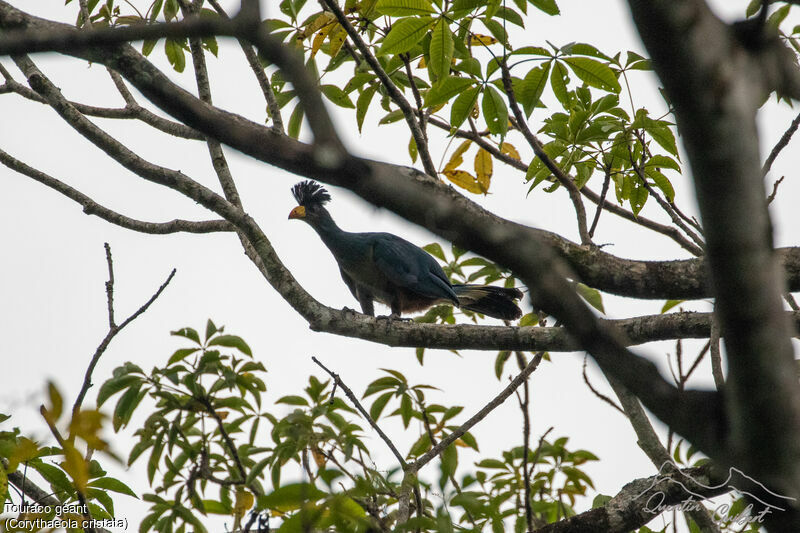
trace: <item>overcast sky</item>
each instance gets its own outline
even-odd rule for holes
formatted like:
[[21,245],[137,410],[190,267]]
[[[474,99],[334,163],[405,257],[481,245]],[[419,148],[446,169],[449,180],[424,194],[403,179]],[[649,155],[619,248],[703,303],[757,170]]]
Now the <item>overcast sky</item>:
[[[94,384],[102,383],[115,367],[130,359],[146,369],[161,364],[182,343],[168,333],[184,325],[202,329],[208,317],[245,339],[268,370],[268,402],[300,390],[311,373],[322,376],[309,357],[316,355],[358,392],[380,375],[379,367],[403,371],[412,383],[428,383],[442,390],[430,393],[429,401],[466,406],[462,422],[506,385],[493,376],[494,352],[428,351],[424,367],[417,364],[413,349],[394,349],[358,340],[314,332],[264,280],[243,253],[235,234],[149,236],[121,229],[83,213],[77,204],[33,181],[0,166],[0,241],[2,245],[0,331],[6,374],[0,396],[0,411],[15,415],[10,422],[47,441],[38,413],[46,380],[55,380],[71,404],[80,386],[85,367],[106,330],[104,241],[112,246],[116,276],[115,299],[118,320],[138,308],[176,267],[175,280],[151,309],[115,339],[94,372]],[[0,95],[0,147],[15,157],[76,187],[102,204],[136,218],[157,221],[210,218],[203,210],[174,192],[146,182],[125,171],[63,123],[49,108],[14,95]],[[593,450],[602,460],[586,467],[599,493],[615,494],[625,482],[654,473],[654,468],[639,449],[628,421],[592,395],[581,378],[583,354],[553,353],[551,363],[543,363],[532,376],[532,441],[553,425],[551,437],[570,436],[570,447]],[[286,266],[313,296],[330,307],[356,306],[330,254],[309,226],[286,219],[294,203],[288,189],[301,179],[227,149],[229,160],[246,208],[261,225]],[[630,49],[644,53],[623,1],[559,1],[563,17],[533,16],[526,29],[533,42],[590,42],[609,54]],[[522,174],[496,163],[490,196],[474,199],[501,216],[558,233],[577,242],[574,216],[562,190],[550,195],[539,189],[527,196]],[[144,157],[218,189],[204,144],[177,140],[136,123],[96,119],[98,123]],[[266,108],[256,83],[236,47],[224,45],[218,59],[208,58],[215,104],[263,123]],[[33,58],[70,99],[98,106],[119,106],[121,101],[103,68],[52,55],[40,55]],[[377,128],[380,109],[370,110],[360,136],[352,114],[334,111],[341,133],[354,153],[407,165],[408,133],[403,123]],[[333,199],[329,210],[342,228],[353,231],[392,231],[422,246],[437,239],[426,231],[369,206],[344,189],[330,188]],[[670,241],[604,213],[595,239],[614,255],[638,259],[682,259],[688,255]],[[766,185],[787,174],[772,208],[778,246],[796,245],[798,180],[789,170],[797,167],[797,151],[791,143],[776,163]],[[486,457],[521,443],[521,415],[513,397],[473,431]],[[762,110],[762,152],[767,153],[797,112],[770,102]],[[65,8],[61,0],[10,0],[16,6],[50,19],[74,20],[75,2]],[[621,318],[660,311],[663,301],[644,302],[605,296],[607,316]],[[635,104],[662,110],[653,76],[643,72],[633,78]],[[673,175],[679,205],[688,213],[696,214],[688,168],[683,178]],[[408,434],[391,418],[380,422],[402,447],[417,439],[420,429],[412,424]],[[151,58],[189,91],[195,89],[190,65],[182,76],[170,71],[159,48]],[[674,350],[671,342],[636,348],[664,368],[665,354]],[[392,459],[376,436],[367,431],[376,460],[391,468]],[[748,1],[718,0],[721,15],[741,14]],[[140,492],[147,482],[137,466],[121,475]],[[132,520],[141,504],[118,497],[118,508]],[[118,452],[127,450],[130,432],[111,437]],[[642,214],[668,222],[652,201]],[[590,376],[597,389],[609,390],[590,362]],[[20,81],[24,79],[9,59],[0,60]],[[711,383],[707,367],[694,386]],[[467,472],[471,456],[463,454],[460,462]],[[709,310],[701,301],[685,308]],[[525,157],[531,156],[519,140],[515,143]],[[578,506],[583,511],[591,504],[591,496]],[[92,405],[97,386],[85,403]]]

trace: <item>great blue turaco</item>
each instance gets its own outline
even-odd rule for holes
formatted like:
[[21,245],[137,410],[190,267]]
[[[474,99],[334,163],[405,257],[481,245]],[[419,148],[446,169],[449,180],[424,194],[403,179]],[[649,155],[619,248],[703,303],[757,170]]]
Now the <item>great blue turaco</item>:
[[519,289],[482,285],[452,284],[437,261],[423,249],[393,234],[373,232],[353,233],[344,231],[338,227],[324,205],[332,199],[330,195],[318,182],[304,181],[292,187],[292,193],[299,205],[291,211],[288,218],[303,220],[317,232],[338,263],[342,279],[359,302],[364,314],[374,316],[374,300],[378,301],[390,307],[393,318],[405,313],[424,310],[437,303],[451,303],[458,307],[503,320],[515,320],[523,314],[515,301],[524,296]]

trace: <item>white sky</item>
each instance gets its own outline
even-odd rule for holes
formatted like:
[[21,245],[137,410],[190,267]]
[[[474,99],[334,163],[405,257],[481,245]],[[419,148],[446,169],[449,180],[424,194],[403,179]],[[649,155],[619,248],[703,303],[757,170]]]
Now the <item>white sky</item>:
[[[77,204],[29,179],[0,166],[0,181],[5,192],[0,198],[0,335],[6,374],[0,396],[0,411],[13,414],[12,423],[46,441],[38,413],[46,380],[55,380],[71,405],[92,353],[106,332],[105,265],[103,242],[110,242],[115,260],[117,317],[120,321],[149,297],[174,266],[179,273],[154,307],[116,338],[97,366],[87,404],[91,406],[97,389],[115,367],[130,359],[146,369],[161,364],[182,343],[168,334],[183,325],[203,329],[207,317],[245,339],[269,371],[267,402],[303,388],[310,373],[323,377],[309,357],[315,354],[357,392],[380,375],[379,367],[403,371],[412,383],[429,383],[443,390],[429,394],[429,401],[465,406],[462,422],[506,385],[493,377],[494,352],[427,351],[425,366],[418,366],[412,348],[394,349],[358,340],[311,332],[304,321],[269,287],[243,253],[235,235],[146,235],[124,230],[83,214]],[[72,185],[102,204],[136,218],[159,221],[175,218],[210,218],[202,210],[173,192],[133,177],[64,124],[49,108],[14,95],[0,95],[0,146],[15,157]],[[624,418],[592,395],[581,379],[582,354],[555,354],[532,375],[532,442],[553,425],[549,438],[570,436],[569,447],[591,449],[602,461],[586,466],[599,493],[614,494],[630,479],[651,475],[656,471],[636,445],[634,432]],[[339,277],[333,258],[308,226],[285,219],[294,202],[288,189],[300,179],[227,149],[228,158],[246,207],[261,225],[287,267],[313,296],[332,307],[357,306]],[[630,49],[643,52],[623,1],[588,2],[561,0],[562,17],[534,16],[527,30],[533,42],[590,42],[609,54]],[[490,197],[473,199],[502,216],[577,239],[573,212],[562,191],[550,195],[538,189],[526,198],[522,174],[496,162]],[[144,157],[218,189],[203,143],[176,140],[136,123],[93,119]],[[208,58],[215,104],[258,121],[264,121],[264,101],[237,48],[221,46],[220,59]],[[102,68],[51,55],[32,58],[69,98],[89,104],[115,106],[122,103]],[[408,134],[402,123],[376,129],[380,111],[369,111],[363,134],[358,136],[353,115],[334,110],[341,133],[355,153],[408,165]],[[596,243],[614,243],[605,250],[618,256],[642,259],[671,259],[688,257],[677,245],[606,213],[601,217]],[[331,213],[340,225],[347,230],[392,231],[422,246],[436,238],[386,212],[373,209],[347,191],[332,187]],[[766,185],[787,174],[772,208],[778,246],[796,245],[797,210],[792,205],[800,192],[796,177],[787,171],[797,164],[796,144],[790,144],[776,163]],[[474,430],[484,458],[521,443],[521,415],[513,397]],[[796,112],[769,102],[762,111],[762,152],[768,153]],[[612,319],[659,312],[663,301],[644,302],[605,296],[606,311]],[[10,2],[46,18],[73,20],[75,7],[56,0]],[[641,73],[635,81],[634,98],[638,104],[661,110],[653,76]],[[416,439],[421,429],[412,424],[407,434],[393,418],[380,423],[402,448]],[[688,172],[682,180],[673,176],[680,207],[696,214]],[[116,499],[119,512],[137,524],[144,505],[121,496]],[[182,76],[173,75],[158,48],[151,58],[188,89],[195,89],[190,64]],[[664,366],[665,354],[674,350],[670,342],[635,349]],[[147,485],[141,462],[120,475],[139,492]],[[377,436],[366,430],[377,463],[392,467],[392,459]],[[728,15],[742,12],[748,1],[715,1]],[[111,437],[117,450],[126,452],[131,432]],[[649,202],[642,214],[667,222],[653,201]],[[592,384],[605,392],[609,388],[590,362]],[[463,453],[458,477],[469,471],[470,455]],[[709,383],[708,362],[696,387]],[[23,78],[7,58],[1,60],[22,82]],[[538,110],[531,121],[535,129],[544,114]],[[591,503],[592,493],[577,509],[586,510]],[[520,140],[510,140],[528,157]],[[686,308],[709,309],[702,302]]]

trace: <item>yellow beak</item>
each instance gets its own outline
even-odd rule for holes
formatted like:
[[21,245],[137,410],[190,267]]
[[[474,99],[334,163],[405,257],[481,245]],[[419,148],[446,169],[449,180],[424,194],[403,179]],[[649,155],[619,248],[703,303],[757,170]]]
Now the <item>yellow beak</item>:
[[289,214],[288,219],[297,219],[304,218],[306,214],[306,210],[304,206],[296,206]]

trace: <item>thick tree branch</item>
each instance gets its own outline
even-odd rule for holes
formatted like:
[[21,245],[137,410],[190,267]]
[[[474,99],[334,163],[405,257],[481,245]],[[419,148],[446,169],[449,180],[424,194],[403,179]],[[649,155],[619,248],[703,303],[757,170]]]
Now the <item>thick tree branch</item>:
[[[585,532],[624,533],[635,530],[651,521],[669,507],[678,505],[691,498],[695,505],[700,505],[692,496],[696,494],[711,497],[726,493],[731,489],[726,487],[709,490],[693,481],[709,486],[713,484],[709,471],[706,467],[684,469],[668,476],[661,474],[647,478],[637,479],[627,484],[605,505],[552,524],[536,529],[536,533],[564,533]],[[678,480],[689,488],[690,494],[679,483],[673,482],[671,478]]]
[[[735,464],[783,495],[800,498],[800,397],[791,342],[791,329],[782,310],[781,295],[785,286],[772,248],[771,225],[764,195],[755,115],[763,95],[775,88],[797,97],[800,92],[787,86],[789,64],[781,54],[791,54],[772,35],[757,44],[743,40],[741,34],[718,19],[703,0],[629,0],[635,23],[673,106],[693,171],[698,202],[706,230],[707,252],[721,333],[726,342],[729,370],[725,388],[727,417],[730,424],[726,447],[708,454],[723,465]],[[800,527],[800,508],[793,508],[768,524],[776,530],[797,531]],[[792,77],[797,78],[797,66],[792,65]]]
[[[82,36],[64,47],[76,55],[106,64],[117,70],[157,105],[180,120],[255,157],[305,175],[309,173],[327,183],[346,186],[376,206],[385,207],[428,228],[458,245],[470,249],[512,269],[528,286],[535,304],[561,320],[578,342],[593,355],[598,364],[640,397],[647,407],[676,430],[712,454],[721,448],[727,422],[722,411],[721,398],[716,392],[680,391],[665,381],[653,364],[626,351],[618,334],[599,322],[574,291],[568,279],[576,277],[549,248],[527,228],[492,220],[489,215],[475,217],[479,208],[432,178],[399,171],[397,166],[366,161],[339,151],[334,144],[313,147],[309,157],[298,159],[299,151],[275,151],[277,144],[292,145],[284,139],[271,135],[266,129],[210,107],[173,86],[163,75],[141,59],[128,45],[109,46],[117,36],[99,31],[93,36]],[[305,108],[324,110],[317,102],[319,95],[313,80],[297,58],[268,35],[245,26],[246,37],[254,42],[264,56],[278,65],[296,88]],[[218,198],[173,178],[172,185],[202,198],[198,201],[236,223],[245,232],[263,259],[267,256],[258,247],[271,248],[266,238],[248,217]],[[53,28],[53,24],[22,15],[0,0],[0,24],[8,27],[8,19],[16,17],[17,25]],[[292,287],[283,295],[291,304],[309,296],[298,287]],[[274,287],[294,280],[289,277],[272,280]],[[85,48],[87,44],[110,44],[101,48]],[[174,31],[198,30],[184,25]],[[320,138],[326,139],[326,131],[323,123]],[[6,42],[1,51],[13,45]],[[213,25],[203,28],[208,31],[214,30]]]

